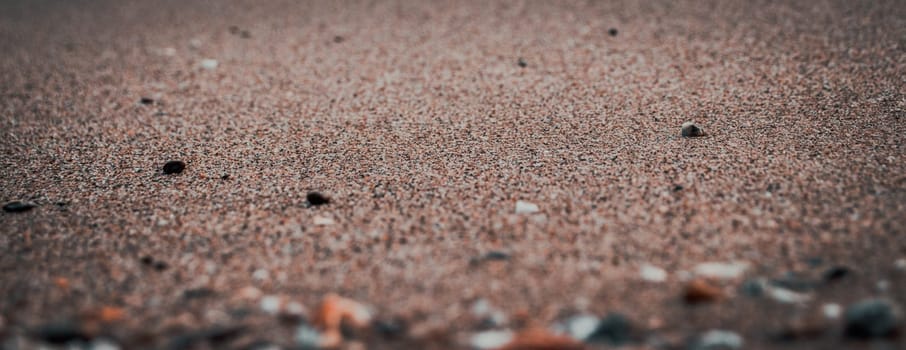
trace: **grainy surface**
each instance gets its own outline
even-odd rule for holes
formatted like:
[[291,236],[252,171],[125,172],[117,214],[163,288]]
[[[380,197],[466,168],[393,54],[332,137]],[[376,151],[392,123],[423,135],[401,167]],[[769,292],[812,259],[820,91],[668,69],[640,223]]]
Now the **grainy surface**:
[[[73,319],[102,306],[122,307],[126,317],[104,328],[103,335],[127,349],[165,346],[182,334],[214,325],[245,325],[237,344],[258,340],[293,347],[293,328],[234,296],[246,285],[314,307],[331,291],[373,305],[380,318],[401,318],[408,326],[402,339],[366,338],[368,348],[457,347],[461,335],[477,327],[468,310],[475,299],[484,298],[515,320],[525,315],[543,326],[584,308],[593,313],[623,312],[649,340],[657,335],[681,347],[686,339],[714,327],[742,334],[748,348],[869,348],[870,342],[844,341],[839,322],[817,338],[777,343],[770,334],[786,321],[810,313],[828,301],[846,305],[863,298],[881,296],[906,304],[906,271],[895,270],[893,262],[906,256],[906,6],[902,1],[693,1],[535,2],[131,1],[2,1],[0,11],[0,201],[33,201],[41,206],[25,213],[0,213],[0,335],[7,346],[32,347],[27,331],[51,321]],[[844,282],[814,288],[814,299],[802,307],[732,294],[712,304],[689,306],[682,301],[682,275],[700,262],[749,261],[747,276],[779,277],[790,271],[808,275],[837,264],[853,269]],[[666,283],[649,283],[640,279],[637,268],[649,262],[671,273]],[[693,139],[680,137],[680,124],[695,120],[709,135]],[[329,205],[306,208],[305,194],[313,189],[332,197]],[[182,174],[162,175],[162,164],[177,159],[187,163]],[[537,214],[515,214],[517,199],[539,205]],[[476,260],[492,250],[507,253],[509,258]]]

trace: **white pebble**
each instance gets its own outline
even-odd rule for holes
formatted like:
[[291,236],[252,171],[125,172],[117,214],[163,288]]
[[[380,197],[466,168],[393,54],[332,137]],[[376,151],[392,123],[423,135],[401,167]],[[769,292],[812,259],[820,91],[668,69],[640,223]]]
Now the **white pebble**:
[[748,263],[742,262],[727,263],[717,262],[709,262],[697,265],[694,270],[695,274],[702,277],[707,277],[717,279],[724,279],[726,280],[740,278],[749,267]]
[[201,67],[210,70],[216,69],[218,67],[219,63],[217,60],[213,59],[203,59],[201,62]]
[[838,304],[833,303],[829,303],[822,306],[822,310],[825,317],[829,319],[835,319],[839,318],[842,313],[842,307]]
[[93,341],[88,349],[95,350],[118,350],[121,348],[116,344],[104,339],[97,339]]
[[894,264],[894,267],[899,270],[903,270],[906,271],[906,259],[901,258],[901,259],[896,260]]
[[593,334],[598,327],[600,321],[598,317],[591,315],[579,315],[568,320],[566,326],[566,330],[569,336],[577,340],[583,341]]
[[327,226],[332,225],[336,222],[334,220],[328,217],[319,216],[315,216],[313,219],[313,224],[317,226]]
[[269,273],[267,270],[263,269],[258,269],[253,273],[252,277],[257,280],[265,280],[269,278]]
[[538,212],[540,209],[536,204],[520,200],[516,202],[516,206],[515,211],[516,214],[528,214]]
[[694,349],[706,350],[717,349],[737,349],[742,348],[744,342],[742,337],[735,332],[723,330],[711,330],[702,335]]
[[640,267],[640,274],[642,279],[651,282],[663,282],[667,280],[668,274],[665,270],[659,267],[649,264],[645,264]]
[[484,350],[485,349],[492,349],[501,347],[513,339],[513,332],[506,330],[492,330],[477,333],[472,336],[469,342],[470,346],[476,349]]
[[803,303],[811,300],[811,296],[807,294],[800,293],[790,290],[778,287],[772,286],[768,288],[767,293],[769,297],[776,301],[783,303],[793,304],[798,303]]
[[260,307],[263,312],[270,314],[275,314],[279,313],[281,304],[281,299],[277,296],[271,295],[267,295],[262,298],[260,302]]

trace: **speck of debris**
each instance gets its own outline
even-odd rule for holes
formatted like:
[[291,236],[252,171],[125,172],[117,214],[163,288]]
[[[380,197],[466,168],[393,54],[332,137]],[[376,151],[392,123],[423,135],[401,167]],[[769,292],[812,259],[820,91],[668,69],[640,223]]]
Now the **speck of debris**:
[[251,38],[251,35],[249,31],[247,30],[242,30],[240,33],[240,37],[244,39],[247,39]]
[[166,270],[168,268],[168,264],[166,262],[160,261],[157,261],[153,262],[152,266],[155,270],[160,271]]
[[528,66],[528,64],[526,60],[524,58],[520,57],[517,61],[518,66],[524,68]]
[[617,36],[618,34],[618,30],[615,28],[611,28],[608,30],[608,34],[611,36]]
[[824,272],[823,277],[826,282],[834,282],[839,280],[849,275],[851,271],[850,269],[844,266],[834,266]]
[[337,35],[338,36],[334,36],[333,41],[335,43],[341,43],[346,39],[343,36]]
[[684,187],[680,185],[676,185],[673,187],[673,191],[676,192],[682,191],[684,188]]
[[177,160],[169,161],[163,166],[163,174],[178,174],[182,172],[185,168],[185,162]]
[[15,213],[22,212],[26,212],[38,206],[34,203],[30,202],[17,201],[13,201],[7,203],[3,205],[3,210],[6,212]]
[[140,97],[140,103],[144,105],[149,105],[154,103],[155,101],[154,99],[146,97],[142,97],[141,99]]
[[221,176],[221,180],[228,180],[230,179],[230,175],[228,174],[224,174]]
[[318,192],[313,191],[306,194],[306,200],[309,206],[318,206],[328,204],[331,202],[330,198]]
[[696,124],[691,122],[687,122],[683,124],[682,123],[681,134],[684,137],[700,137],[705,135],[705,134],[702,128]]

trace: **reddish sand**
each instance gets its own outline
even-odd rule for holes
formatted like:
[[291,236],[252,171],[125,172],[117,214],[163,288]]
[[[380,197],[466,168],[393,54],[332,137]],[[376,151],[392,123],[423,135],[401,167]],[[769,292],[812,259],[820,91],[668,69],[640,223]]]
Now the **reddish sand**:
[[[731,330],[743,336],[747,349],[800,348],[868,348],[873,343],[843,339],[840,321],[832,321],[823,334],[791,342],[777,342],[773,335],[784,323],[818,313],[824,303],[848,304],[866,297],[887,297],[906,306],[906,272],[893,266],[906,255],[906,10],[903,1],[762,1],[466,2],[130,1],[2,1],[0,14],[0,201],[32,201],[40,206],[28,212],[0,214],[0,341],[24,348],[38,346],[33,331],[52,321],[101,322],[97,334],[127,349],[161,347],[197,330],[242,325],[237,336],[220,343],[194,343],[201,348],[240,348],[256,342],[294,347],[295,324],[262,312],[256,297],[243,299],[238,291],[249,286],[314,309],[331,292],[371,305],[378,319],[400,321],[404,330],[389,338],[362,332],[343,346],[375,348],[456,348],[479,325],[468,310],[482,297],[509,316],[506,328],[549,324],[579,312],[621,312],[632,320],[640,339],[629,347],[650,348],[657,337],[675,347],[711,328]],[[751,265],[744,278],[780,277],[791,271],[812,277],[837,264],[852,269],[842,282],[810,289],[812,300],[799,306],[736,293],[740,280],[725,283],[726,298],[692,307],[683,301],[684,272],[705,261],[745,261]],[[668,270],[666,283],[643,282],[637,270],[647,262]],[[304,196],[313,189],[332,197],[330,205],[306,208]],[[680,124],[696,121],[708,136],[680,138]],[[163,163],[176,159],[186,161],[182,174],[162,175]],[[517,199],[538,205],[538,214],[515,214]],[[510,254],[508,260],[480,261],[491,250]],[[892,349],[906,340],[889,340]]]

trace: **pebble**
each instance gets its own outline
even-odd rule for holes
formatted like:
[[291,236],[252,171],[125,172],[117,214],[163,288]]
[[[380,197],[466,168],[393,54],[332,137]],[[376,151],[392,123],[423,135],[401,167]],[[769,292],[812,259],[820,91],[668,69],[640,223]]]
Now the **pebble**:
[[606,342],[612,345],[619,346],[629,342],[631,337],[632,325],[629,319],[621,313],[609,313],[607,316],[600,320],[595,331],[585,340],[589,342]]
[[743,262],[726,263],[720,262],[708,262],[706,263],[701,263],[694,268],[694,272],[697,276],[725,280],[735,279],[741,277],[748,268],[750,264]]
[[739,291],[744,295],[751,297],[759,297],[763,295],[766,288],[765,283],[763,279],[750,279],[743,282],[740,286]]
[[15,213],[22,212],[26,212],[38,206],[34,203],[25,201],[12,201],[3,205],[2,209],[6,212]]
[[729,350],[742,348],[744,344],[743,338],[738,334],[734,332],[725,330],[710,330],[702,335],[693,345],[691,349],[698,350]]
[[536,204],[520,200],[516,202],[515,213],[518,214],[529,214],[538,212],[540,209]]
[[700,137],[705,135],[705,134],[702,128],[696,124],[691,122],[682,123],[681,134],[684,137]]
[[518,66],[524,68],[528,65],[524,58],[520,57],[517,61]]
[[895,334],[902,320],[902,314],[897,305],[890,301],[885,299],[865,299],[851,305],[847,308],[844,315],[846,336],[857,338],[875,338],[891,336]]
[[899,259],[895,261],[894,266],[897,270],[906,271],[906,259]]
[[694,304],[715,301],[723,297],[723,293],[722,289],[712,284],[705,279],[700,278],[691,281],[686,285],[683,297],[687,303]]
[[48,343],[55,344],[65,344],[74,341],[89,341],[92,337],[83,330],[78,323],[70,322],[56,322],[54,323],[49,323],[41,326],[33,332],[34,336],[39,339]]
[[500,251],[490,251],[483,256],[483,260],[494,261],[502,261],[510,259],[510,254]]
[[571,337],[576,340],[585,341],[597,330],[600,320],[597,316],[586,314],[584,315],[579,315],[572,317],[566,321],[563,330]]
[[839,280],[849,275],[851,271],[850,269],[844,266],[835,266],[830,268],[824,272],[823,277],[826,282],[834,282]]
[[149,105],[154,103],[154,99],[146,97],[142,97],[139,102],[144,105]]
[[178,160],[173,160],[165,163],[163,167],[163,174],[178,174],[182,172],[185,168],[185,162]]
[[833,303],[829,303],[822,306],[822,312],[824,316],[828,319],[837,319],[841,316],[842,312],[842,308],[839,304]]
[[121,348],[117,344],[105,339],[95,339],[90,345],[87,349],[94,350],[118,350]]
[[316,226],[329,226],[334,224],[335,222],[332,218],[321,216],[315,216],[312,221],[312,223]]
[[330,198],[316,191],[306,193],[306,202],[311,206],[318,206],[328,204],[331,202]]
[[295,337],[294,335],[295,341],[299,348],[304,349],[317,349],[321,348],[322,342],[322,337],[320,332],[307,324],[301,324],[296,328]]
[[807,302],[811,299],[811,295],[790,290],[785,288],[774,286],[769,286],[767,289],[767,295],[772,299],[779,302],[783,303],[792,304],[803,303]]
[[261,298],[260,303],[260,307],[262,311],[268,314],[274,315],[278,314],[281,310],[282,301],[280,297],[273,295],[268,295]]
[[618,35],[618,29],[614,28],[610,28],[608,31],[608,34],[613,37]]
[[640,274],[642,279],[646,281],[659,283],[660,282],[664,282],[667,280],[668,274],[665,270],[659,267],[649,264],[645,264],[640,267]]
[[470,338],[469,343],[470,346],[475,349],[497,349],[509,343],[514,337],[513,332],[508,330],[490,330],[473,334]]
[[219,63],[217,60],[213,59],[203,59],[201,62],[201,67],[205,69],[212,70],[216,69],[218,67]]

